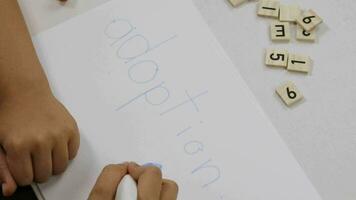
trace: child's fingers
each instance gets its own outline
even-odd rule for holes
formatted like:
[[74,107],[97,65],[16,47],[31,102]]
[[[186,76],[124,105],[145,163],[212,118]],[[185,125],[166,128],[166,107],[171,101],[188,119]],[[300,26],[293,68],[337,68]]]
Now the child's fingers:
[[67,145],[65,141],[61,142],[58,142],[57,146],[56,144],[52,152],[52,158],[53,174],[56,175],[60,174],[60,173],[64,172],[68,164],[69,155],[68,154],[68,149]]
[[34,177],[33,173],[31,156],[28,152],[16,153],[9,151],[6,148],[7,156],[7,160],[8,166],[12,175],[16,182],[19,186],[25,186],[31,184],[33,181],[33,177]]
[[134,163],[130,163],[128,169],[129,173],[138,183],[138,198],[141,200],[159,200],[161,191],[162,181],[162,174],[160,169],[154,166],[150,166],[142,167]]
[[0,147],[0,183],[2,183],[1,187],[2,187],[3,196],[11,196],[16,190],[17,186],[8,168],[8,167],[5,154],[3,151],[2,147]]
[[115,198],[116,192],[118,185],[123,177],[127,174],[127,164],[121,164],[113,165],[113,164],[105,167],[98,178],[92,191],[89,197],[89,200],[112,200]]
[[70,133],[71,135],[68,142],[68,150],[69,160],[73,160],[77,153],[80,145],[80,137],[78,128],[75,124],[75,131],[74,129],[72,133]]
[[162,183],[162,186],[160,200],[175,200],[177,199],[178,191],[178,186],[175,182],[170,180],[164,179]]
[[52,174],[52,153],[51,149],[47,148],[41,148],[41,149],[32,154],[33,160],[32,159],[34,171],[34,180],[37,182],[41,183],[47,181],[48,179]]
[[79,129],[77,124],[74,118],[71,116],[70,115],[69,111],[59,102],[58,102],[60,106],[62,112],[69,116],[70,116],[70,120],[67,122],[65,122],[69,125],[70,125],[62,134],[66,136],[65,138],[66,138],[68,157],[69,160],[73,160],[75,157],[78,151],[80,144],[80,138]]

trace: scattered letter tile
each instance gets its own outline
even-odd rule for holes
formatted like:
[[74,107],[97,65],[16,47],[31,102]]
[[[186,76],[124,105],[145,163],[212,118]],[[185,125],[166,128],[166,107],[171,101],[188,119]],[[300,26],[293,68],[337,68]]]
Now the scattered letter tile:
[[272,41],[289,41],[291,37],[290,34],[290,24],[287,22],[272,22],[270,28],[270,32]]
[[309,10],[304,12],[297,18],[297,22],[304,30],[309,31],[313,30],[313,29],[321,23],[322,23],[322,19],[312,10]]
[[299,25],[297,25],[297,29],[296,36],[297,40],[311,42],[315,42],[316,38],[316,29],[311,30],[310,32],[306,31]]
[[299,17],[301,13],[301,10],[299,6],[297,5],[281,5],[280,8],[279,20],[283,22],[296,22],[297,17]]
[[279,8],[280,4],[279,1],[275,0],[260,0],[259,5],[258,3],[258,7],[257,14],[260,16],[271,17],[278,18],[279,14]]
[[311,61],[310,57],[302,55],[296,54],[290,54],[289,57],[288,63],[287,70],[292,71],[308,73],[310,71],[311,65]]
[[235,7],[236,7],[243,3],[247,1],[248,0],[228,0],[234,8]]
[[282,67],[286,68],[288,63],[288,53],[286,50],[268,49],[267,51],[266,49],[265,64],[268,66],[273,66]]
[[277,93],[287,106],[291,106],[304,98],[302,94],[297,88],[294,83],[293,83],[289,81],[276,89],[276,91]]

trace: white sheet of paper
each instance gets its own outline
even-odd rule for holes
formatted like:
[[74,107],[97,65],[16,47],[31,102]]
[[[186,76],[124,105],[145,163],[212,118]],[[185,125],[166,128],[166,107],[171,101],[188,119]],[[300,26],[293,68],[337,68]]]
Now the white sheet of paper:
[[81,133],[81,147],[78,155],[64,174],[40,186],[44,197],[51,200],[74,199],[86,199],[102,168],[107,164],[133,160],[143,164],[149,162],[159,164],[165,176],[176,180],[180,186],[179,199],[230,200],[320,200],[320,197],[270,122],[266,117],[242,78],[222,49],[190,0],[114,0],[45,32],[34,38],[36,48],[56,95],[68,108],[77,120]]

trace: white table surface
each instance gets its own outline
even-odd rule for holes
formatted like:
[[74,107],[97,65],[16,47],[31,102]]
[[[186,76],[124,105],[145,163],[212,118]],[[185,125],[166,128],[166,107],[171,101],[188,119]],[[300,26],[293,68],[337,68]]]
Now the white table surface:
[[[245,44],[262,43],[268,47],[272,45],[268,38],[268,20],[257,18],[255,12],[256,6],[253,1],[234,10],[225,0],[193,0],[216,36],[244,78],[265,111],[319,192],[325,200],[356,200],[356,65],[356,35],[356,18],[356,2],[352,0],[335,1],[329,0],[284,0],[284,2],[296,2],[307,8],[313,8],[322,14],[326,22],[320,30],[321,39],[315,44],[308,44],[308,52],[312,56],[317,50],[319,56],[329,57],[335,57],[328,66],[315,66],[311,75],[307,76],[287,73],[282,70],[275,70],[264,67],[262,63],[263,57],[263,49],[258,52],[246,52],[240,42],[246,40]],[[19,0],[22,9],[31,32],[34,35],[86,11],[109,0],[71,0],[63,6],[55,0]],[[274,88],[287,80],[293,80],[306,96],[305,101],[291,109],[285,107],[274,93]],[[340,56],[338,49],[333,49],[333,41],[335,45],[340,43],[348,50],[349,54]],[[254,66],[248,65],[248,59],[252,55],[261,60],[261,66]],[[290,45],[294,45],[303,50],[307,48],[294,40]],[[259,26],[260,32],[251,32],[250,26]],[[245,40],[242,35],[250,35]],[[252,24],[247,26],[245,19]],[[321,64],[317,59],[314,64]]]

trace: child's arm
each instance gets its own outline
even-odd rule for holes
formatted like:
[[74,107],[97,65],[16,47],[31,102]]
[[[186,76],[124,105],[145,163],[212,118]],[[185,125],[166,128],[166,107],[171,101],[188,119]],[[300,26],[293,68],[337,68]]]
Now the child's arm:
[[50,92],[48,83],[37,57],[33,45],[16,0],[2,0],[0,3],[0,97],[4,98],[11,96],[15,96],[20,93],[22,94],[35,93],[46,93]]
[[28,185],[33,181],[42,182],[48,179],[50,175],[63,172],[67,166],[68,160],[73,159],[77,152],[79,145],[79,136],[77,127],[75,121],[66,109],[56,99],[52,94],[47,80],[37,56],[16,0],[0,0],[0,144],[5,151],[7,163],[12,176],[18,185]]

